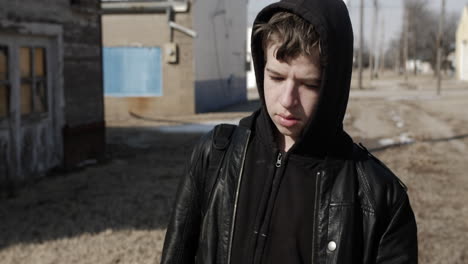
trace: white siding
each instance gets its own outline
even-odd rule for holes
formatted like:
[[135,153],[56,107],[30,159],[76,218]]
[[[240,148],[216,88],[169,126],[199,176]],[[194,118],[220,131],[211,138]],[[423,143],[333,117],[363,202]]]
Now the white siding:
[[219,109],[228,105],[240,102],[246,100],[246,47],[247,15],[247,0],[238,0],[234,1],[222,0],[193,1],[194,24],[193,22],[194,29],[198,34],[194,45],[195,67],[196,106],[197,112],[204,112]]

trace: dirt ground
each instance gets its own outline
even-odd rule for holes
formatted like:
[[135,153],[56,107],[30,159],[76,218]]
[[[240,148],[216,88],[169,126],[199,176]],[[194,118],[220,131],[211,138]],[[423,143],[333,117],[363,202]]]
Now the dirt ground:
[[[0,200],[0,264],[25,263],[37,264],[52,263],[159,263],[166,225],[168,221],[178,179],[182,174],[186,158],[197,139],[217,122],[235,122],[258,106],[258,100],[244,105],[232,107],[222,112],[201,115],[143,120],[129,117],[125,120],[108,120],[107,145],[108,158],[106,162],[97,164],[90,160],[87,166],[73,172],[62,173],[58,172],[34,184],[18,190],[13,198]],[[468,84],[450,80],[444,81],[442,95],[436,97],[434,80],[430,77],[409,80],[409,84],[393,78],[367,82],[366,90],[353,89],[345,122],[346,129],[357,142],[362,142],[394,171],[409,188],[409,194],[418,224],[420,263],[468,263]]]

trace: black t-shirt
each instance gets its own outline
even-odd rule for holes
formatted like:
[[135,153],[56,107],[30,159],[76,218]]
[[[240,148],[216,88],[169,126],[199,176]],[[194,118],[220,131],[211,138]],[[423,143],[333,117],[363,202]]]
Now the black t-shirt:
[[318,164],[317,162],[308,162],[306,163],[291,156],[287,163],[279,188],[277,196],[274,202],[265,249],[262,259],[262,263],[266,264],[273,263],[311,263],[312,251],[313,222],[316,179],[316,174],[311,171],[316,171]]

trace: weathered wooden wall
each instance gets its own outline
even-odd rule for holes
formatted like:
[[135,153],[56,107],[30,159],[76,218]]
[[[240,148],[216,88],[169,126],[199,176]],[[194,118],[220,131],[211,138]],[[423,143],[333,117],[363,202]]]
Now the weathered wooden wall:
[[[17,109],[11,109],[9,118],[0,127],[0,163],[8,162],[8,165],[0,165],[0,181],[12,180],[22,182],[40,176],[53,167],[63,165],[72,166],[86,159],[93,159],[103,154],[105,143],[105,133],[102,76],[101,49],[101,24],[99,11],[100,1],[96,0],[0,0],[0,37],[15,39],[17,37],[39,37],[50,39],[51,46],[53,66],[49,81],[53,88],[51,98],[52,105],[47,117],[40,121],[22,119]],[[17,100],[18,92],[12,91],[12,100]]]

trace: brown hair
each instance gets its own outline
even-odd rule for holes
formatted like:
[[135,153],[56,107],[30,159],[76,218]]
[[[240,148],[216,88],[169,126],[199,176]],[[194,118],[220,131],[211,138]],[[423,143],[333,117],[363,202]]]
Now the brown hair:
[[[320,46],[320,38],[313,25],[297,15],[287,12],[278,12],[272,16],[268,22],[255,25],[253,34],[255,38],[260,37],[262,42],[262,46],[264,51],[272,44],[279,44],[279,48],[275,51],[276,53],[275,57],[281,61],[287,61],[296,58],[301,55],[322,57]],[[322,63],[325,58],[321,58]]]

